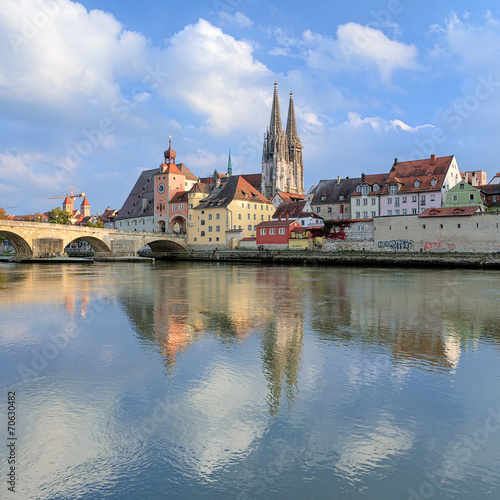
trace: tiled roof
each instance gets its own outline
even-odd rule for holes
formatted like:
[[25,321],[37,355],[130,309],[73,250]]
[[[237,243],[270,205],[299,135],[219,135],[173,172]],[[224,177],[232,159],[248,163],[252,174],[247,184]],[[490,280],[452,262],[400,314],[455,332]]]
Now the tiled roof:
[[[434,157],[420,160],[400,162],[395,162],[388,176],[384,187],[379,194],[388,194],[389,185],[396,183],[402,185],[397,194],[402,194],[426,191],[439,191],[442,187],[444,181],[454,156],[447,156],[438,158]],[[435,185],[433,185],[432,179],[435,179]],[[415,181],[418,181],[418,186],[415,185]]]
[[435,208],[429,208],[420,214],[419,213],[419,217],[438,217],[461,216],[470,216],[482,210],[479,206],[472,206],[470,207],[457,207]]
[[484,204],[488,207],[496,207],[500,206],[500,184],[490,184],[486,185],[483,185],[478,188],[481,192],[484,200]]
[[[119,220],[143,216],[154,215],[154,174],[158,172],[157,168],[154,169],[146,170],[141,173],[139,177],[116,217],[116,220]],[[147,206],[144,212],[142,208],[142,198],[147,198]]]
[[242,174],[243,179],[244,179],[258,191],[260,192],[261,186],[262,174]]
[[299,225],[299,222],[296,220],[287,219],[283,219],[279,220],[275,219],[276,220],[268,221],[264,221],[257,224],[257,227],[286,227],[292,225]]
[[257,202],[270,203],[268,199],[264,196],[244,179],[240,174],[239,176],[230,176],[220,188],[215,188],[209,196],[209,197],[202,201],[195,209],[200,209],[212,207],[226,207],[234,200],[241,200],[251,202]]
[[200,181],[193,185],[193,186],[189,192],[192,193],[210,194],[212,188],[209,184],[201,182],[201,179]]
[[172,203],[176,203],[186,201],[188,200],[188,192],[186,191],[179,191],[174,195],[169,203],[172,204]]
[[291,202],[283,203],[277,208],[272,217],[277,219],[280,215],[284,218],[287,214],[291,218],[298,218],[302,212],[306,204],[306,201],[300,201],[296,202]]
[[[386,173],[382,174],[368,174],[364,176],[364,182],[362,178],[358,184],[362,185],[364,183],[368,184],[371,189],[368,195],[376,195],[380,194],[382,188],[389,174]],[[350,196],[362,196],[361,192],[357,192],[356,188]],[[378,191],[374,191],[373,186],[377,183],[379,187]]]
[[[350,201],[350,197],[356,186],[361,180],[360,178],[348,178],[344,179],[340,179],[340,184],[338,179],[332,180],[321,180],[317,185],[311,205],[321,205],[339,203],[345,203]],[[343,199],[339,198],[343,195]]]
[[81,205],[86,206],[90,206],[89,202],[88,201],[86,196],[85,196],[81,204]]
[[281,191],[275,194],[280,197],[281,197],[284,203],[288,203],[301,201],[301,200],[305,199],[305,195],[292,193],[282,192]]
[[99,216],[99,220],[103,222],[106,222],[114,220],[116,215],[117,211],[116,209],[112,209],[108,208]]
[[316,230],[323,230],[323,226],[314,226],[304,227],[300,226],[302,227],[297,227],[292,229],[291,231],[294,233],[299,234],[306,233],[307,231]]

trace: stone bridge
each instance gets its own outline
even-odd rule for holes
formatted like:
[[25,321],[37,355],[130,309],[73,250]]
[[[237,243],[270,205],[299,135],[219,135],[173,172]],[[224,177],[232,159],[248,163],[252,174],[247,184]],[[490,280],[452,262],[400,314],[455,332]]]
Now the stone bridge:
[[150,245],[153,256],[157,253],[183,251],[187,249],[186,239],[185,235],[178,235],[171,233],[141,232],[68,225],[0,220],[0,235],[9,240],[16,252],[16,258],[21,260],[39,258],[51,255],[62,256],[65,248],[68,244],[78,239],[87,241],[94,250],[94,256],[98,258],[125,257],[136,256],[139,249],[145,245]]

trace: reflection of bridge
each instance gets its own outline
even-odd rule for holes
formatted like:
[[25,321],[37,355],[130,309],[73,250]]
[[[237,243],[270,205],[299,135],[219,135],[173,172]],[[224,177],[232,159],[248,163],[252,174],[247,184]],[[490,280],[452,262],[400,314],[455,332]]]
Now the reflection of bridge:
[[0,220],[0,235],[8,239],[16,251],[17,259],[29,259],[50,256],[62,256],[67,245],[77,239],[85,240],[93,247],[95,257],[122,257],[137,256],[137,251],[145,245],[150,245],[153,255],[158,252],[172,252],[185,250],[187,247],[185,235],[180,235],[149,232],[137,232],[79,226]]

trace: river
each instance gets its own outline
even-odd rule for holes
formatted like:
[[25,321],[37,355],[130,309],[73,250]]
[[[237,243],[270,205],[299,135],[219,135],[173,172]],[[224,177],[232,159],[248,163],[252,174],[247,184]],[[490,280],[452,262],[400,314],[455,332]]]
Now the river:
[[[0,264],[0,436],[2,440],[0,498],[41,499],[370,499],[473,499],[500,498],[500,272],[475,270],[267,266],[208,263],[150,263],[42,264]],[[8,410],[13,408],[15,496],[9,492]],[[8,394],[15,393],[15,402],[8,408]]]

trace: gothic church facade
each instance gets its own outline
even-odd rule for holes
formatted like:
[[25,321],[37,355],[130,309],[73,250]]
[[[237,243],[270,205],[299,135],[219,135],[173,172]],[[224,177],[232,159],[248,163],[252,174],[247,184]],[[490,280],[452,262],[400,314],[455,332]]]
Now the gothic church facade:
[[277,87],[277,83],[275,82],[270,124],[264,139],[262,162],[262,171],[261,192],[270,200],[278,191],[288,193],[304,195],[304,172],[301,142],[297,131],[292,92],[290,96],[286,131],[282,126]]

